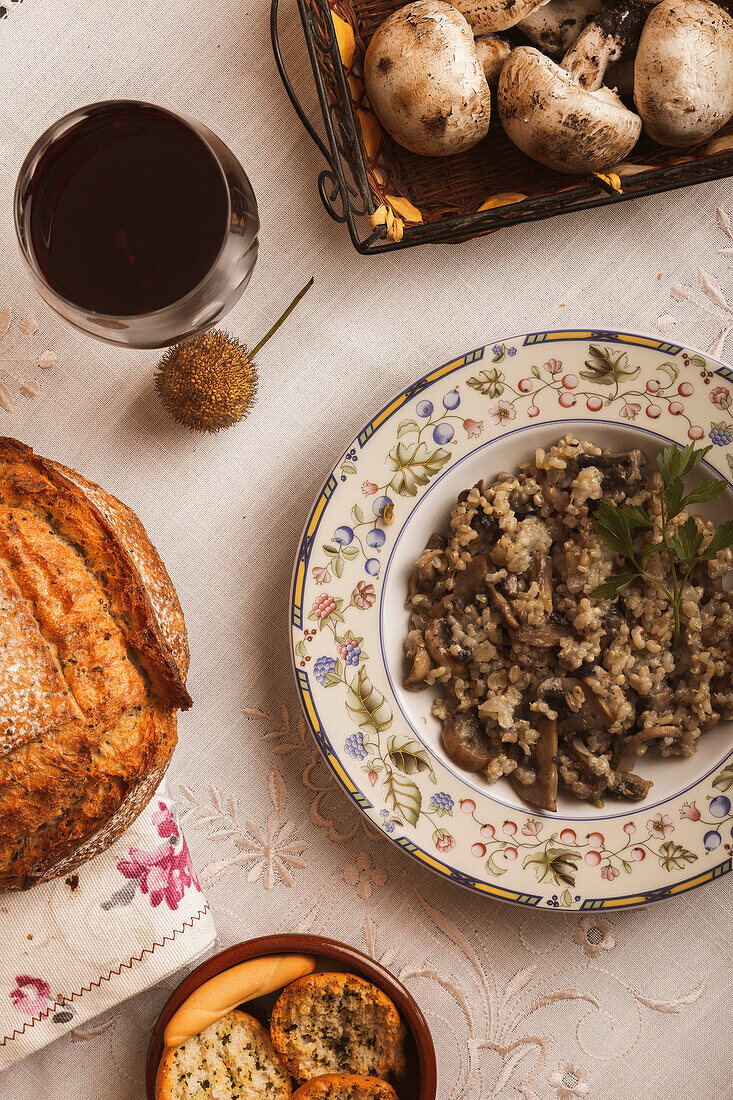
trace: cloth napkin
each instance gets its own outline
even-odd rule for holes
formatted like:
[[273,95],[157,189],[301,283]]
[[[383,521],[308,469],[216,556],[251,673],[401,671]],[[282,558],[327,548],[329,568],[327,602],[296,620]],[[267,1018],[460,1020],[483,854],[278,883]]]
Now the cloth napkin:
[[114,845],[70,875],[35,887],[26,893],[0,893],[0,1071],[117,1004],[155,984],[203,954],[214,943],[215,931],[209,908],[202,893],[167,788],[163,784],[145,811]]

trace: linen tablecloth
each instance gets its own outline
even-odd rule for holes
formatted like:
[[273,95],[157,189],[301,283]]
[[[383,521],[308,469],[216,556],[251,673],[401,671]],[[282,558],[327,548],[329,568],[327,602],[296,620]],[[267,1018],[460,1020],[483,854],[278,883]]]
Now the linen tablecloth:
[[[314,184],[322,165],[280,88],[268,43],[268,0],[206,0],[200,4],[90,0],[79,6],[56,0],[5,1],[8,17],[0,23],[0,303],[37,320],[39,331],[20,345],[31,358],[49,350],[58,363],[36,373],[42,393],[2,418],[2,429],[103,484],[136,509],[166,561],[186,612],[192,655],[189,686],[196,706],[180,718],[180,743],[169,774],[192,854],[213,911],[221,945],[277,930],[323,931],[371,952],[400,974],[429,1017],[438,1050],[441,1099],[682,1100],[733,1095],[730,1047],[731,877],[647,909],[602,917],[539,913],[503,906],[449,887],[367,830],[321,761],[299,713],[288,654],[287,608],[291,568],[303,522],[328,469],[375,409],[421,374],[469,349],[517,333],[553,328],[616,327],[657,333],[731,357],[733,192],[726,181],[513,229],[461,245],[422,248],[370,259],[355,254],[345,231],[325,215]],[[30,142],[58,115],[87,101],[120,96],[149,99],[197,116],[225,139],[246,166],[259,201],[262,223],[260,259],[249,289],[225,324],[253,345],[312,273],[316,286],[261,356],[259,402],[247,422],[217,437],[192,437],[169,420],[157,402],[151,376],[157,354],[106,347],[71,331],[37,300],[16,254],[10,214],[14,178]],[[148,1027],[171,989],[169,980],[0,1075],[0,1100],[40,1096],[55,1100],[139,1100]],[[294,1],[282,11],[283,48],[299,92],[315,118],[313,92]]]

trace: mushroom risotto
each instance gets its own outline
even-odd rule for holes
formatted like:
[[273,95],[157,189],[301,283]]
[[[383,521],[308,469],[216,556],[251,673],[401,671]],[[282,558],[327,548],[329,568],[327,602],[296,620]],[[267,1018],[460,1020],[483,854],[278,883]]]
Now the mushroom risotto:
[[[485,774],[491,782],[506,775],[526,804],[555,811],[559,787],[600,807],[604,798],[644,799],[652,783],[634,773],[630,761],[652,748],[665,756],[691,756],[699,738],[722,720],[733,719],[733,595],[728,586],[733,572],[733,549],[709,547],[716,527],[684,508],[670,520],[662,505],[667,481],[639,450],[615,454],[567,435],[547,450],[537,449],[533,461],[521,464],[517,474],[501,473],[487,487],[481,482],[459,494],[447,534],[434,534],[415,566],[409,585],[410,624],[405,647],[410,669],[405,686],[417,690],[433,684],[441,691],[431,710],[441,720],[444,749],[459,767]],[[609,546],[599,519],[600,515],[632,517],[628,555],[644,575],[618,574],[629,562]],[[677,546],[685,523],[699,551],[678,565],[662,535]],[[677,592],[678,640],[675,644],[675,610],[668,594]],[[611,584],[613,598],[601,598],[595,589]]]

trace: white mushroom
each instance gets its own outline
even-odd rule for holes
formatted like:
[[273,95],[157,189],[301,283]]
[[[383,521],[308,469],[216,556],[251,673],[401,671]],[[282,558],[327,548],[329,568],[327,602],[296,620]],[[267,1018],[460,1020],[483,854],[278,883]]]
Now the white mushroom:
[[537,8],[547,4],[549,0],[452,0],[455,6],[465,17],[477,35],[502,31],[513,27]]
[[493,34],[475,37],[475,47],[487,81],[490,87],[496,87],[498,82],[503,65],[513,46],[505,39]]
[[651,13],[643,30],[635,62],[635,103],[649,136],[663,146],[684,147],[707,140],[733,116],[733,18],[719,6],[706,0],[662,0]]
[[564,57],[562,65],[581,87],[593,91],[601,88],[607,67],[612,62],[617,62],[625,55],[637,47],[647,16],[647,10],[639,4],[634,2],[603,8],[585,27]]
[[502,70],[498,90],[498,107],[502,123],[509,137],[523,152],[556,171],[581,174],[599,171],[625,158],[641,135],[641,120],[635,113],[627,109],[615,93],[601,84],[607,65],[636,45],[647,13],[640,5],[604,9],[585,27],[559,66],[533,47],[518,47],[511,53]]
[[392,14],[374,33],[365,56],[364,77],[370,104],[386,131],[400,144],[416,153],[432,156],[445,156],[471,148],[487,134],[490,122],[491,96],[470,26],[457,9],[441,0],[417,0]]
[[[549,2],[538,8],[518,24],[516,29],[526,37],[530,43],[555,60],[561,60],[579,35],[587,22],[600,11],[604,0],[549,0]],[[634,57],[630,55],[608,66],[604,83],[622,96],[632,96],[634,84]]]
[[[604,4],[604,0],[550,0],[523,18],[517,25],[517,30],[521,31],[532,44],[554,59],[561,59],[576,39],[587,22],[600,11]],[[660,0],[638,0],[649,8]]]
[[549,0],[549,2],[537,8],[517,24],[517,29],[525,35],[530,43],[554,59],[561,59],[578,36],[587,21],[601,9],[603,0]]

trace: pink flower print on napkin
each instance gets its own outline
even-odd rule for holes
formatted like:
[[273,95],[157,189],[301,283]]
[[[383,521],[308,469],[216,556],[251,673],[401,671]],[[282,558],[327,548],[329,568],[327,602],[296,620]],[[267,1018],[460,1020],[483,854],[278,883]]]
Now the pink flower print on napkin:
[[188,887],[193,886],[196,890],[200,888],[191,864],[189,852],[184,839],[180,851],[176,852],[174,846],[169,843],[160,845],[152,852],[147,852],[134,848],[129,849],[129,860],[118,861],[117,868],[126,878],[137,880],[142,894],[148,894],[151,907],[157,907],[164,899],[169,909],[176,910]]
[[163,801],[159,801],[157,810],[152,813],[152,821],[158,831],[158,835],[162,838],[167,838],[171,837],[178,838],[179,834],[178,826],[173,813],[167,804]]
[[29,975],[17,975],[16,980],[16,987],[10,991],[10,999],[16,1009],[25,1015],[32,1017],[46,1013],[51,996],[50,988],[47,982],[40,978]]

